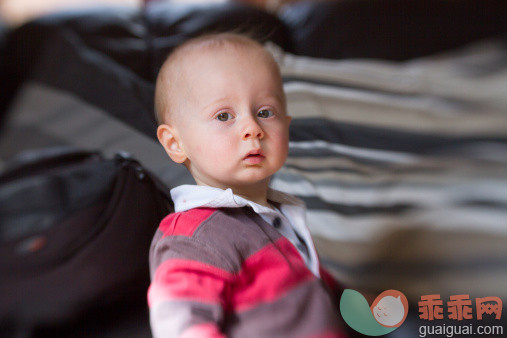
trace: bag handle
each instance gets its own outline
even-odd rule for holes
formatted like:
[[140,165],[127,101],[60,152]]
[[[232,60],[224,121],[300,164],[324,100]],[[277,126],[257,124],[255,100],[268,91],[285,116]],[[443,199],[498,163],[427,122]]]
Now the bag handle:
[[170,193],[170,189],[155,175],[139,164],[139,162],[132,157],[131,154],[125,151],[120,151],[115,154],[115,159],[117,162],[126,164],[129,163],[133,165],[136,172],[136,175],[139,180],[144,180],[147,174],[159,192],[162,193],[173,207],[172,199]]

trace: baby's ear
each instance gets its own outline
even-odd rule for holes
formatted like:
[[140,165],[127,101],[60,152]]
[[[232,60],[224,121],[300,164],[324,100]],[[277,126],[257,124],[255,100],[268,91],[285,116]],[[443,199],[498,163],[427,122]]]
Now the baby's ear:
[[177,163],[182,163],[186,161],[187,157],[183,149],[179,135],[174,127],[166,124],[163,124],[158,127],[157,132],[157,136],[159,141],[164,148],[166,152],[173,161]]

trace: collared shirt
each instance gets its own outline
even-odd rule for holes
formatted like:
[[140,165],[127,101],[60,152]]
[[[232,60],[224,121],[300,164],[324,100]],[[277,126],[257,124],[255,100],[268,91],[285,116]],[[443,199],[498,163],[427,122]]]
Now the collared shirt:
[[295,197],[273,189],[268,190],[268,201],[274,203],[277,207],[273,209],[253,202],[242,197],[234,194],[230,188],[226,190],[214,187],[194,185],[181,185],[171,190],[171,196],[174,203],[175,212],[180,212],[200,207],[217,208],[236,208],[248,206],[268,223],[272,225],[293,244],[301,255],[307,266],[317,277],[320,277],[317,254],[309,231],[306,225],[306,212],[304,202]]

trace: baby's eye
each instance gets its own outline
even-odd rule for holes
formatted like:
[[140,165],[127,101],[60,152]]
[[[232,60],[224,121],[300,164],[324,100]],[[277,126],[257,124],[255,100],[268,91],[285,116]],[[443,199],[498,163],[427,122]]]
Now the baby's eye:
[[261,109],[257,114],[258,117],[263,118],[268,118],[272,116],[273,116],[274,112],[268,109]]
[[224,122],[229,120],[233,118],[232,114],[225,112],[221,112],[223,113],[219,113],[216,117],[218,120]]

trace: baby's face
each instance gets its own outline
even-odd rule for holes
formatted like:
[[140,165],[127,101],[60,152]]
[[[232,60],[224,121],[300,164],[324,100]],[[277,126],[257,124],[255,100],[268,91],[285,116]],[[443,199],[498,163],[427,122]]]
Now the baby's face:
[[288,153],[289,127],[290,118],[286,114],[284,96],[279,77],[272,64],[268,62],[264,51],[253,48],[227,48],[222,50],[208,51],[199,54],[195,51],[183,62],[184,66],[181,84],[178,88],[179,99],[173,125],[177,130],[182,148],[187,159],[187,165],[197,183],[222,188],[243,188],[256,184],[267,184],[271,176],[283,165]]

